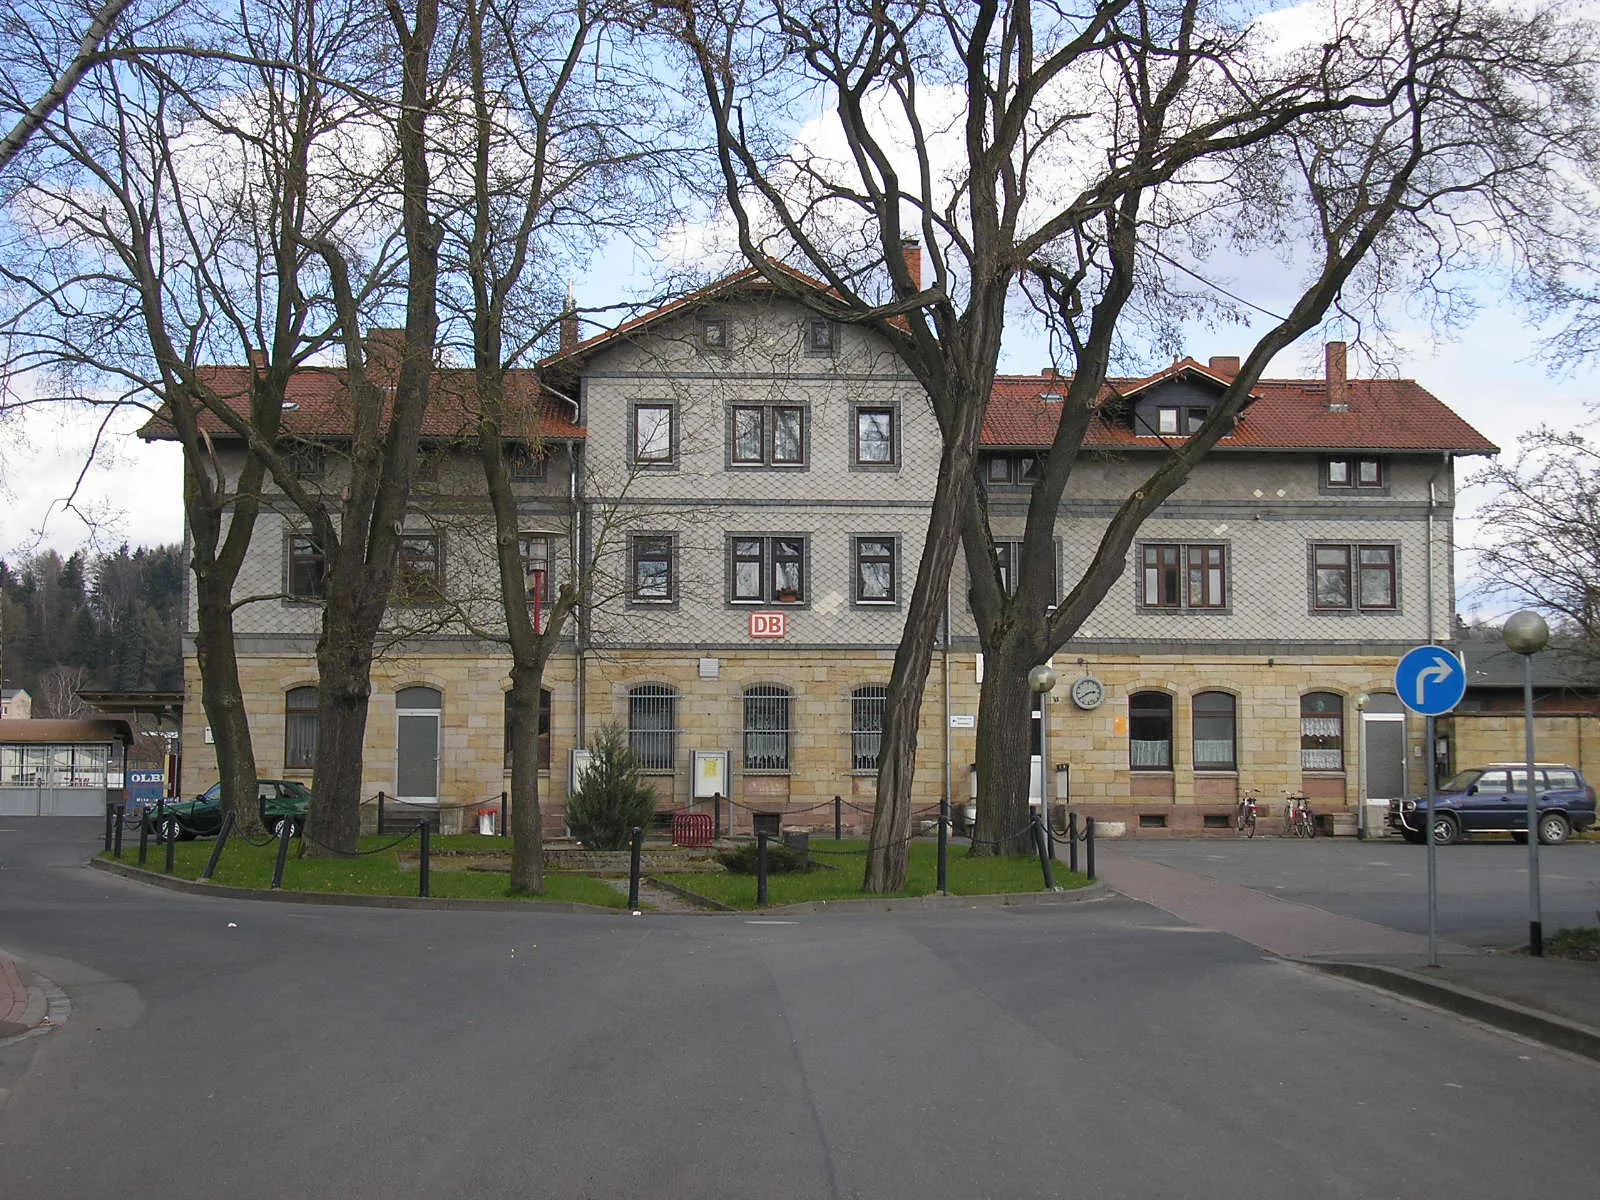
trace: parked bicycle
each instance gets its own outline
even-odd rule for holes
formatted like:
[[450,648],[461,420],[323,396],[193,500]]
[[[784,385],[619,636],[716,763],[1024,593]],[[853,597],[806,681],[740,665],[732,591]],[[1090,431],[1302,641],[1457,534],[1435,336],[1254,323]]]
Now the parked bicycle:
[[1237,831],[1242,836],[1253,838],[1256,832],[1259,802],[1257,789],[1248,789],[1242,793],[1237,809],[1236,822]]
[[1315,819],[1309,805],[1309,797],[1301,792],[1285,792],[1286,799],[1285,814],[1285,837],[1292,833],[1296,837],[1312,838],[1316,836]]

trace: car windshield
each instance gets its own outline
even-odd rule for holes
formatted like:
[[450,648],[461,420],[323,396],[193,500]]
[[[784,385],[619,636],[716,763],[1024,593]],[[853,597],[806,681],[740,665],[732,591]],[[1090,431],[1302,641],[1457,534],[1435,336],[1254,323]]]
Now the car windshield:
[[1463,792],[1476,783],[1483,773],[1480,769],[1468,769],[1460,772],[1442,786],[1441,791],[1448,792]]

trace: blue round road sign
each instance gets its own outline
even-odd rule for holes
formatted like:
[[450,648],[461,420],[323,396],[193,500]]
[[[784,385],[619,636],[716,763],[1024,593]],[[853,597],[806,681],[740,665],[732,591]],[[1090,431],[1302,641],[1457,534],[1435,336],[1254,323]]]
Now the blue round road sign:
[[1434,645],[1423,645],[1408,651],[1398,662],[1394,677],[1397,694],[1407,708],[1422,715],[1436,716],[1453,710],[1464,696],[1467,681],[1465,669],[1459,658],[1450,650]]

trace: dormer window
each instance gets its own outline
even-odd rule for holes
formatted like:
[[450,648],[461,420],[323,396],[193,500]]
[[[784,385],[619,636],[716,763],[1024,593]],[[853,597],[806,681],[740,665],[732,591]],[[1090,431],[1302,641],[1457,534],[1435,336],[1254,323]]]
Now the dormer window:
[[1172,407],[1163,406],[1156,409],[1155,433],[1162,436],[1188,436],[1197,433],[1206,419],[1209,409],[1200,406]]
[[1030,485],[1038,478],[1040,471],[1040,457],[1033,453],[1011,453],[1007,454],[994,454],[987,456],[984,471],[985,481],[991,485]]

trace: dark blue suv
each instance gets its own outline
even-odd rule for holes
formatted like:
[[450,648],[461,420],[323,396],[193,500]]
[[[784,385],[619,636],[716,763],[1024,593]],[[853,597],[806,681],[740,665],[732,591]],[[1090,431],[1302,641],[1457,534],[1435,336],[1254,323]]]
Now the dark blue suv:
[[[1433,828],[1436,845],[1447,845],[1473,833],[1508,832],[1518,844],[1527,842],[1527,764],[1496,763],[1461,771],[1436,792]],[[1542,845],[1565,842],[1571,832],[1587,830],[1596,821],[1596,793],[1577,769],[1567,764],[1539,763],[1535,765],[1537,794],[1537,832]],[[1415,798],[1391,802],[1388,823],[1410,843],[1426,842],[1426,799]]]

